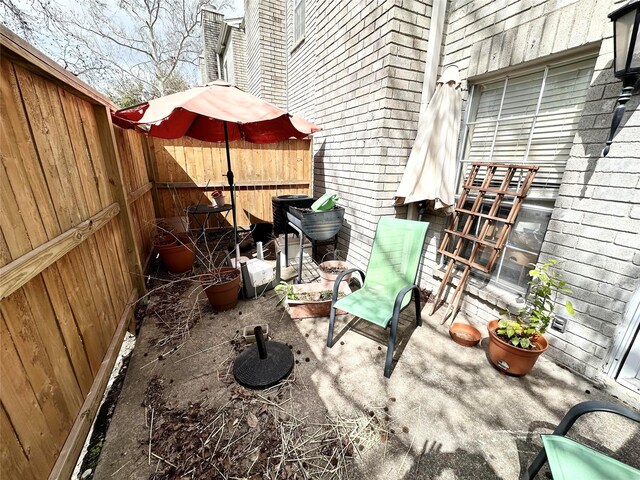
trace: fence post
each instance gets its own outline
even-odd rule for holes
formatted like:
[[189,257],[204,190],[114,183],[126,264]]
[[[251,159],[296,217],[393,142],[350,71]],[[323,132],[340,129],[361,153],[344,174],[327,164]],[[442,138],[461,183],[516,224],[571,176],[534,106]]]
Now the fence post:
[[133,285],[142,296],[146,293],[143,269],[133,231],[133,226],[127,192],[124,183],[124,178],[113,126],[111,121],[109,108],[103,105],[94,105],[94,112],[105,164],[114,198],[121,206],[119,218],[127,262]]
[[314,193],[315,171],[314,146],[314,140],[312,135],[309,139],[308,157],[309,179],[308,195],[313,197]]

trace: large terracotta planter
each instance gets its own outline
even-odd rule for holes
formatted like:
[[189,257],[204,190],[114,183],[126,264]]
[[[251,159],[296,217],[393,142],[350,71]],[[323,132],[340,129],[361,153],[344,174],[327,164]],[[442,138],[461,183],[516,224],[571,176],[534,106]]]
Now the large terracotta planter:
[[154,238],[154,247],[159,254],[163,250],[176,245],[177,241],[173,235],[169,234],[165,234],[163,235],[159,235]]
[[[240,289],[240,270],[228,267],[222,267],[218,274],[205,274],[200,277],[200,281],[211,306],[217,311],[224,311],[234,308],[238,302],[238,296]],[[219,281],[220,276],[223,276],[223,281]]]
[[[331,296],[326,300],[298,300],[286,299],[290,317],[296,319],[326,317],[330,316]],[[312,294],[324,291],[332,291],[334,282],[318,282],[303,284],[292,284],[293,292],[297,294]],[[339,288],[339,292],[346,296],[352,292],[347,282],[341,282]],[[335,314],[341,315],[347,312],[337,309]]]
[[171,273],[176,274],[187,272],[193,267],[195,260],[195,253],[192,245],[178,243],[168,246],[156,247],[160,256],[161,261]]
[[523,376],[530,372],[539,357],[548,347],[548,343],[544,337],[539,336],[532,341],[538,348],[534,350],[527,350],[519,348],[509,344],[498,337],[495,332],[498,328],[498,320],[493,320],[487,324],[489,336],[488,354],[491,362],[495,367],[510,375],[517,376]]
[[[319,273],[320,277],[329,282],[335,282],[341,271],[337,273],[331,273],[332,270],[346,270],[352,268],[347,262],[338,260],[333,260],[320,263],[319,268]],[[351,273],[344,276],[342,280],[348,282],[351,278],[352,274]]]

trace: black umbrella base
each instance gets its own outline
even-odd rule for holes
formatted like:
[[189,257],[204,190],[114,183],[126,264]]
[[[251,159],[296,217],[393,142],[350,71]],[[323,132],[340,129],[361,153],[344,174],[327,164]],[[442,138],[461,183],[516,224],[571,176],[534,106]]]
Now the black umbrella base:
[[[257,343],[246,348],[237,358],[234,363],[233,372],[235,378],[238,383],[246,388],[255,389],[262,389],[267,388],[276,384],[290,374],[293,368],[294,358],[292,351],[288,346],[282,343],[273,341],[268,341],[260,345]],[[260,347],[264,348],[263,352],[260,351]]]

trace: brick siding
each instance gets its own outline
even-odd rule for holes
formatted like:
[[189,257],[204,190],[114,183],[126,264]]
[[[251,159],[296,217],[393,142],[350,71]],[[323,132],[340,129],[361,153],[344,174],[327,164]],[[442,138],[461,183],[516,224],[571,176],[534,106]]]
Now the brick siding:
[[340,2],[321,0],[306,0],[305,38],[301,44],[293,45],[293,0],[287,1],[288,109],[320,124],[323,130],[314,136],[314,186],[316,195],[329,191],[338,193],[346,210],[346,222],[340,236],[340,248],[352,263],[361,267],[366,265],[378,218],[382,215],[405,215],[404,208],[398,211],[392,206],[394,193],[400,179],[416,131],[420,100],[431,8],[429,2],[399,0],[379,2]]
[[237,28],[232,28],[231,31],[230,37],[233,48],[233,52],[235,84],[241,89],[246,91],[248,89],[247,76],[247,66],[246,43],[246,36],[244,30]]
[[[640,276],[640,129],[639,95],[633,96],[608,158],[600,157],[621,85],[612,75],[612,29],[606,15],[620,3],[609,0],[500,0],[489,2],[458,0],[449,1],[442,46],[441,67],[456,63],[464,80],[501,72],[589,49],[597,54],[596,66],[586,103],[542,249],[541,259],[556,258],[573,291],[571,297],[578,314],[568,322],[566,333],[549,332],[551,357],[594,380],[602,374],[603,361],[623,320],[623,313]],[[377,221],[382,215],[406,216],[406,209],[393,207],[393,197],[414,141],[420,104],[432,0],[339,1],[306,0],[305,39],[293,45],[293,0],[245,0],[247,90],[323,126],[323,130],[314,136],[314,186],[316,196],[328,191],[338,193],[346,210],[346,222],[340,237],[340,249],[350,262],[362,268],[366,265]],[[462,304],[463,314],[480,324],[496,317],[502,310],[521,306],[523,300],[490,284],[472,281]],[[441,265],[437,250],[447,218],[432,215],[425,219],[431,223],[421,279],[423,287],[434,289],[439,285]]]
[[223,20],[223,16],[221,13],[205,8],[202,9],[201,23],[203,47],[203,54],[200,59],[200,70],[202,83],[204,84],[221,78],[217,55],[215,50]]
[[253,94],[280,107],[285,108],[287,103],[286,94],[286,64],[285,41],[285,0],[245,0],[245,18],[247,41],[246,47],[247,63],[248,91]]
[[[603,360],[622,321],[627,302],[638,285],[640,274],[640,125],[639,95],[635,95],[627,105],[627,112],[608,156],[601,157],[621,83],[612,74],[612,27],[606,15],[615,8],[615,2],[594,0],[532,2],[524,0],[512,1],[503,0],[490,2],[455,1],[451,4],[446,26],[443,65],[456,63],[467,78],[507,69],[589,45],[595,46],[598,56],[586,103],[542,248],[541,259],[556,258],[559,262],[559,268],[573,292],[570,296],[578,314],[570,319],[564,334],[549,330],[550,355],[563,364],[593,379],[602,375]],[[477,285],[464,297],[463,310],[467,316],[484,322],[496,317],[507,305],[519,305],[507,296],[497,306],[490,288]],[[427,256],[426,267],[436,266],[439,258]]]

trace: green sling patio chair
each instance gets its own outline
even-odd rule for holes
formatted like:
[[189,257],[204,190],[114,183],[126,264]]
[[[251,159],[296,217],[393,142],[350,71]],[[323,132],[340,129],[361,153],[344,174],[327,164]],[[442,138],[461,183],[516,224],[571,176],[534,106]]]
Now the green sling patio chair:
[[[390,327],[387,355],[383,376],[389,378],[391,374],[391,367],[396,340],[399,314],[411,302],[411,294],[415,297],[416,319],[417,326],[421,326],[420,307],[420,290],[415,284],[421,260],[426,234],[429,223],[384,217],[378,223],[366,275],[358,269],[350,269],[343,272],[337,277],[333,289],[327,346],[332,348],[336,309],[340,309],[386,329]],[[337,300],[339,285],[345,275],[358,271],[364,281],[362,288],[342,298]]]
[[522,477],[522,480],[532,480],[547,460],[554,480],[571,480],[575,479],[588,480],[605,479],[628,480],[640,480],[640,471],[608,456],[565,437],[565,435],[580,416],[592,412],[605,412],[617,414],[640,423],[640,413],[620,405],[598,401],[587,401],[576,405],[570,409],[552,435],[542,435],[543,447]]

